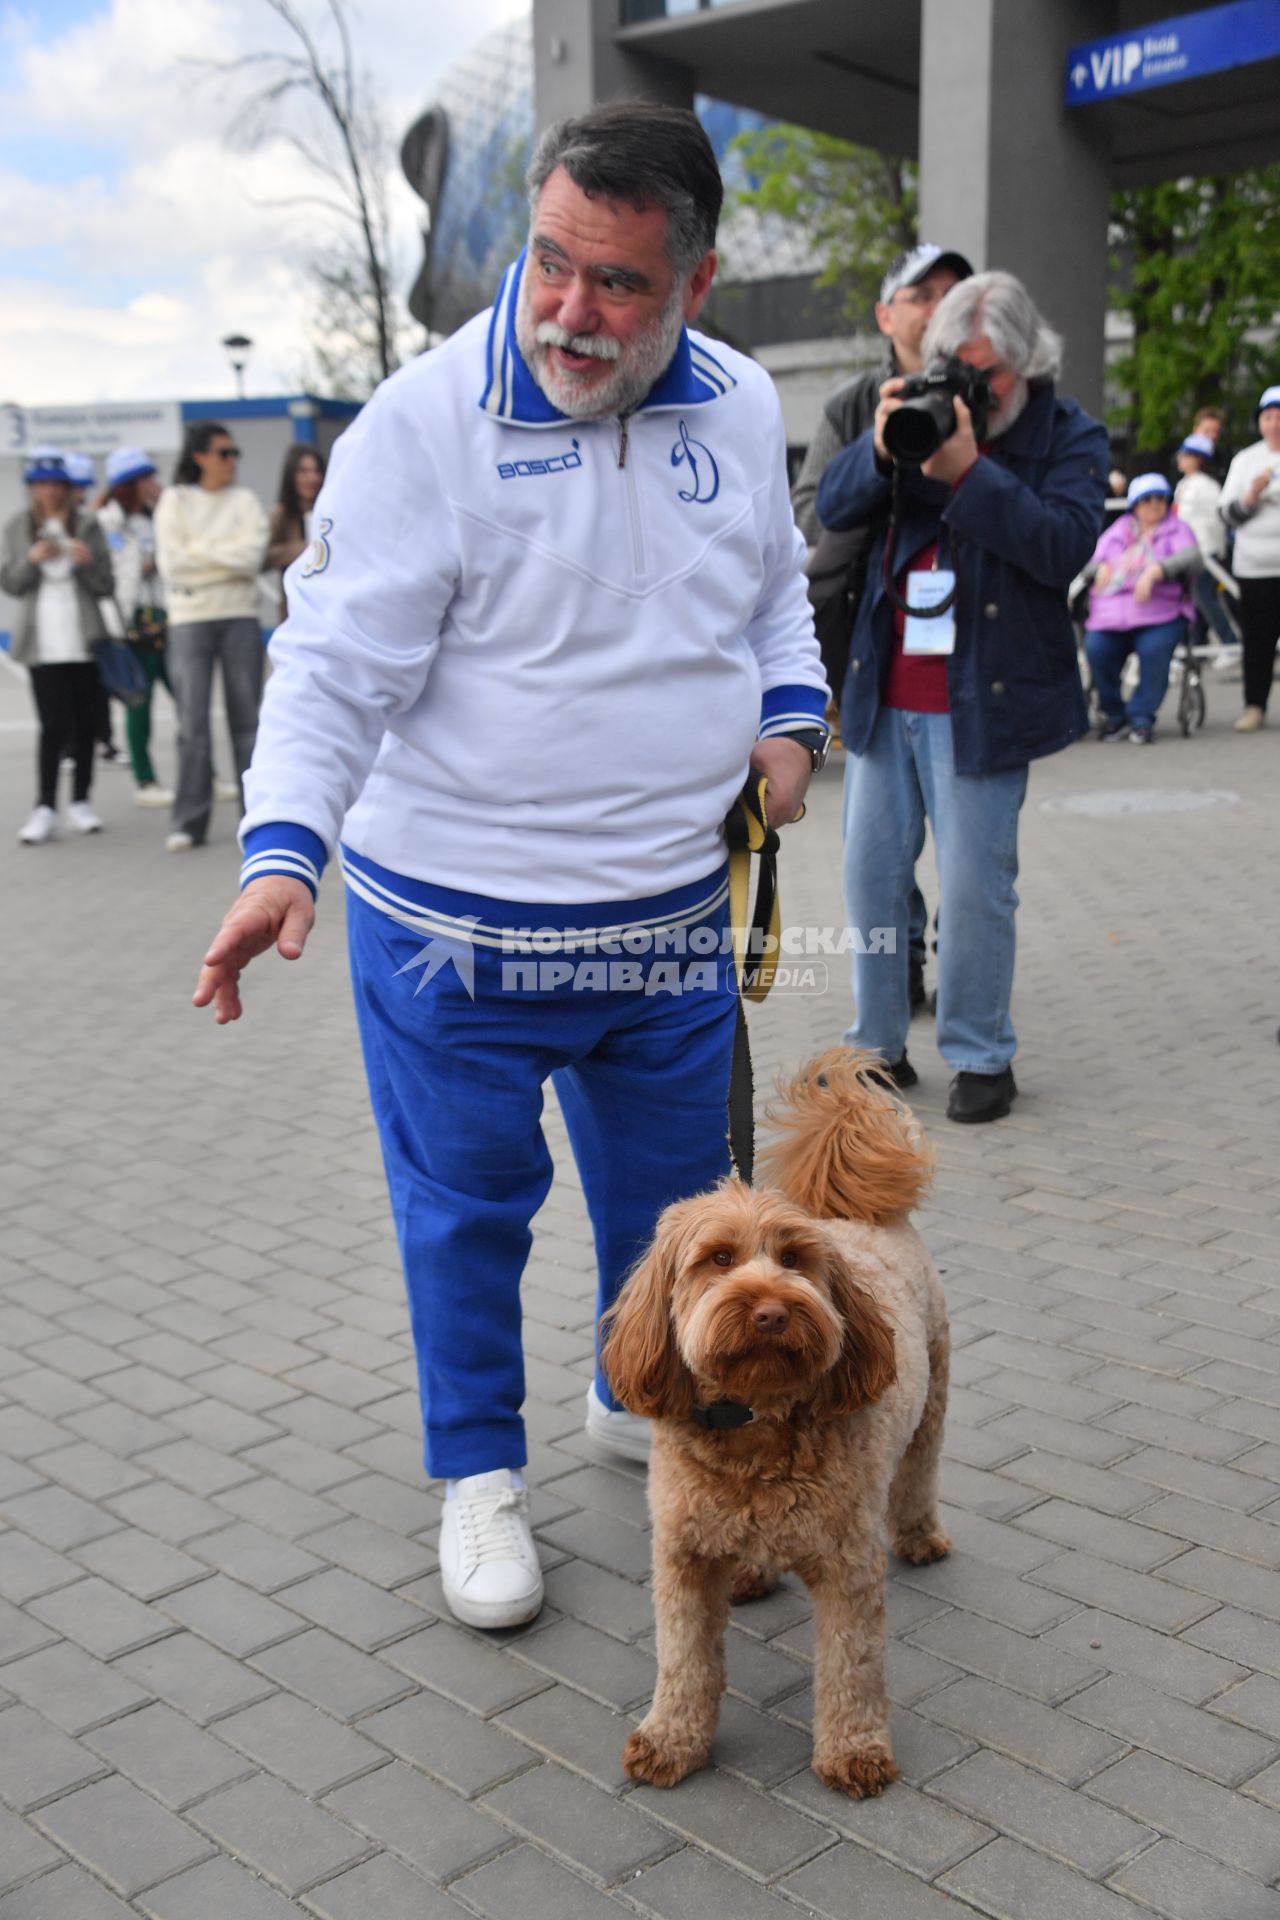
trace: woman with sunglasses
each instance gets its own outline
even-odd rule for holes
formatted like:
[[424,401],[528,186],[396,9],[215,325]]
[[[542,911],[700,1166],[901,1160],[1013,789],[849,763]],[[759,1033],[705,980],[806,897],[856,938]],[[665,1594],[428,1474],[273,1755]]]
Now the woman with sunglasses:
[[215,661],[220,663],[235,772],[241,782],[253,754],[264,669],[264,651],[256,611],[256,583],[267,545],[267,518],[255,494],[235,483],[239,451],[223,426],[209,420],[190,424],[172,485],[162,494],[154,516],[157,562],[166,586],[169,612],[168,667],[179,718],[177,787],[166,851],[182,852],[205,842],[214,795],[210,723],[210,699]]

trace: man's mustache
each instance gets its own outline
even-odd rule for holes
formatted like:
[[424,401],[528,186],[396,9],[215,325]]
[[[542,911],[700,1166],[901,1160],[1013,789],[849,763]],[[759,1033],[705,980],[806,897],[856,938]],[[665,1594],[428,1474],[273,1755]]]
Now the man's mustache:
[[576,354],[615,362],[620,358],[621,344],[612,337],[600,335],[577,335],[569,333],[554,321],[546,320],[537,325],[535,337],[539,344],[560,347]]

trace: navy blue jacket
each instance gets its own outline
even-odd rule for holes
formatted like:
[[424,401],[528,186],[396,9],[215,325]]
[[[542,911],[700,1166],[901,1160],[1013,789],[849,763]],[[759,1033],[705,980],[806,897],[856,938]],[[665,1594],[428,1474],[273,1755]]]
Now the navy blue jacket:
[[[1087,731],[1087,712],[1079,677],[1075,636],[1066,603],[1066,587],[1091,556],[1103,520],[1108,451],[1105,429],[1047,382],[1034,388],[1021,417],[983,454],[956,490],[908,469],[892,567],[893,578],[945,529],[943,564],[955,565],[958,577],[956,651],[946,659],[956,772],[971,776],[1013,770],[1069,744]],[[863,754],[870,743],[894,646],[892,609],[883,589],[882,560],[890,506],[890,479],[878,468],[870,429],[833,458],[822,476],[816,502],[820,522],[837,531],[870,524],[873,534],[867,580],[855,624],[840,711],[845,748]]]

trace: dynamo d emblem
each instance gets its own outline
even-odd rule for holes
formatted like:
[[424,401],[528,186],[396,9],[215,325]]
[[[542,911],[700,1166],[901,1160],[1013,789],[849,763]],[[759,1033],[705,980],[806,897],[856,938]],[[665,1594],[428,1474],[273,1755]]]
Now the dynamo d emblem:
[[686,464],[691,485],[679,489],[678,498],[685,503],[710,504],[717,496],[720,482],[717,464],[709,449],[704,444],[690,436],[685,421],[681,420],[678,427],[679,439],[672,448],[670,458],[674,469]]

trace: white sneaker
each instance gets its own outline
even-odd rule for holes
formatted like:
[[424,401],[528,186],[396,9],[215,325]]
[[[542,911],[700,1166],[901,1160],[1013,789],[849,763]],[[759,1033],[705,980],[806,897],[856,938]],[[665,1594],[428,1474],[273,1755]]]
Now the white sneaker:
[[87,801],[73,801],[67,807],[67,820],[76,831],[86,834],[102,831],[103,822]]
[[53,808],[42,805],[36,807],[19,832],[18,839],[25,844],[40,844],[57,837],[58,825],[57,814]]
[[214,781],[214,795],[217,800],[239,802],[241,798],[241,790],[239,782],[234,780],[218,779]]
[[137,806],[145,808],[157,808],[171,806],[175,797],[173,791],[153,782],[136,786],[134,798]]
[[191,835],[182,831],[174,831],[167,836],[163,847],[167,853],[180,853],[193,849],[196,843]]
[[605,1406],[592,1382],[587,1391],[585,1428],[588,1436],[607,1449],[627,1459],[647,1463],[650,1457],[652,1432],[650,1419],[621,1409],[611,1410]]
[[444,1598],[455,1617],[472,1626],[492,1629],[516,1626],[534,1619],[543,1604],[543,1580],[529,1523],[527,1489],[514,1485],[510,1470],[499,1469],[458,1479],[445,1505],[439,1545]]

